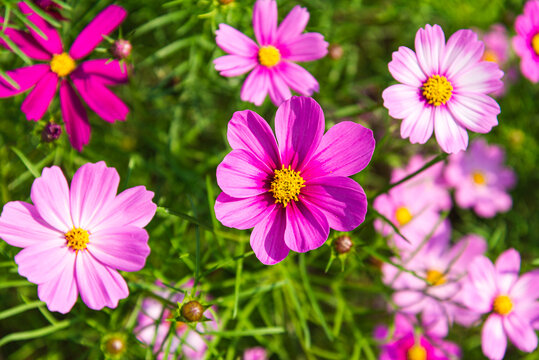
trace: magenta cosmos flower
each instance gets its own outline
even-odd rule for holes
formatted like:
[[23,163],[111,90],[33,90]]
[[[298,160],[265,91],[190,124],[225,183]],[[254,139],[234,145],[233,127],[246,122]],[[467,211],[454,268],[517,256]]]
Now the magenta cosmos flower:
[[310,73],[295,63],[316,60],[326,56],[328,44],[320,33],[303,33],[309,19],[309,14],[307,10],[299,6],[295,6],[278,27],[277,24],[277,5],[275,0],[256,0],[253,11],[253,24],[255,36],[258,44],[237,30],[225,24],[220,24],[216,39],[218,46],[230,55],[223,56],[214,60],[215,67],[222,76],[231,77],[242,75],[252,70],[242,86],[241,100],[251,102],[258,106],[262,104],[268,93],[273,103],[278,106],[285,100],[291,97],[290,88],[302,95],[309,96],[315,91],[319,90],[318,82]]
[[539,82],[539,0],[530,0],[525,5],[524,10],[524,14],[518,16],[515,23],[515,27],[517,34],[513,39],[513,47],[515,51],[521,58],[520,68],[524,76],[534,83]]
[[[80,94],[91,110],[108,122],[125,119],[130,109],[107,87],[128,82],[127,67],[116,60],[98,59],[76,63],[90,54],[103,38],[117,28],[128,13],[120,6],[110,5],[97,15],[76,38],[69,51],[65,52],[58,32],[24,3],[19,3],[19,7],[29,20],[46,35],[46,39],[40,36],[32,27],[28,27],[29,33],[11,28],[4,29],[6,35],[30,58],[46,62],[6,72],[19,86],[19,90],[0,78],[0,97],[8,97],[16,95],[34,87],[22,104],[21,109],[28,119],[36,121],[43,117],[55,95],[59,86],[61,112],[70,141],[73,147],[79,151],[90,141],[90,127],[85,109],[79,98]],[[0,44],[9,48],[7,44],[0,39]],[[73,88],[74,84],[78,94]]]
[[496,63],[482,60],[484,46],[472,30],[460,30],[451,36],[446,45],[444,34],[440,26],[426,25],[425,29],[418,29],[415,40],[416,53],[406,47],[400,47],[398,51],[393,53],[393,59],[388,66],[392,76],[402,84],[393,85],[383,91],[384,106],[389,110],[389,116],[402,120],[401,133],[402,138],[409,138],[412,143],[425,143],[431,136],[434,130],[437,141],[444,152],[453,153],[466,149],[468,144],[468,135],[466,129],[481,133],[488,133],[497,123],[497,116],[501,111],[496,101],[487,95],[502,87],[501,78],[503,74]]
[[38,285],[38,295],[51,311],[66,313],[73,307],[79,294],[86,305],[92,309],[99,310],[105,306],[115,308],[119,300],[128,296],[127,284],[118,271],[137,271],[143,268],[150,249],[147,243],[149,234],[143,229],[154,216],[157,207],[151,200],[154,194],[142,186],[127,189],[116,196],[120,178],[115,168],[108,168],[104,162],[86,164],[79,168],[72,179],[71,190],[59,167],[44,168],[42,176],[34,181],[31,191],[32,204],[15,200],[6,204],[0,217],[0,236],[10,245],[23,248],[15,257],[19,274]]
[[508,337],[517,348],[525,352],[532,352],[537,348],[538,340],[534,328],[539,330],[539,285],[539,269],[529,272],[519,277],[520,265],[520,255],[515,249],[509,249],[500,255],[494,266],[488,258],[481,256],[472,261],[468,268],[468,285],[463,292],[463,301],[472,310],[482,314],[489,314],[482,328],[482,345],[483,353],[491,360],[502,360],[506,350]]
[[364,169],[372,157],[375,142],[371,130],[353,122],[345,121],[334,126],[324,135],[325,120],[322,109],[314,99],[305,97],[293,97],[279,106],[275,118],[276,140],[268,123],[257,114],[248,110],[235,112],[228,126],[228,139],[233,151],[227,155],[217,169],[217,183],[223,191],[216,200],[215,209],[217,218],[226,226],[242,229],[254,228],[250,240],[251,246],[260,262],[268,265],[278,263],[288,255],[289,251],[304,252],[320,247],[327,239],[330,227],[339,231],[350,231],[363,222],[367,208],[366,196],[360,185],[347,177]]
[[476,213],[483,217],[493,217],[496,213],[508,211],[512,205],[512,200],[507,191],[514,186],[516,180],[514,172],[510,169],[504,166],[505,153],[501,147],[494,145],[488,145],[484,139],[475,139],[472,144],[469,151],[451,155],[445,171],[445,178],[448,184],[455,188],[455,198],[458,205],[463,208],[473,208]]

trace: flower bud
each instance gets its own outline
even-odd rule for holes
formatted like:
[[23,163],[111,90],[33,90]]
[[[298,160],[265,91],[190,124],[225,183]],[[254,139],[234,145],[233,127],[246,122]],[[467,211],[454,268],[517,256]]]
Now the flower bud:
[[331,44],[329,47],[328,51],[329,53],[329,57],[334,60],[336,60],[340,59],[343,55],[344,51],[341,45],[337,44]]
[[62,133],[62,129],[60,125],[53,122],[48,122],[50,123],[46,124],[42,132],[42,141],[47,143],[56,140],[60,137]]
[[181,314],[187,321],[191,322],[195,322],[199,321],[203,318],[204,308],[198,301],[194,300],[192,300],[182,305],[181,310]]
[[110,50],[113,56],[118,59],[124,59],[128,57],[131,53],[132,49],[132,45],[131,44],[128,40],[122,39],[117,39],[112,46],[111,50]]
[[227,5],[235,1],[233,0],[219,0],[219,3],[222,5]]
[[117,359],[121,358],[123,353],[126,351],[127,345],[126,338],[125,334],[119,333],[114,333],[110,334],[106,334],[101,343],[101,348],[107,359]]
[[350,251],[353,245],[353,243],[350,238],[351,237],[345,236],[339,236],[335,241],[335,245],[336,251],[340,254],[344,254]]

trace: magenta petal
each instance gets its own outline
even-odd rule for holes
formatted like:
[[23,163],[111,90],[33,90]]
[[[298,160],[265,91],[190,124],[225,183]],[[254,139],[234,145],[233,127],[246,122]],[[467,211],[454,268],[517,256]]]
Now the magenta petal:
[[317,248],[324,244],[328,237],[329,233],[329,224],[324,214],[314,206],[310,205],[301,201],[296,202],[291,201],[285,209],[286,211],[286,228],[284,238],[287,247],[292,250],[298,252],[306,252]]
[[257,61],[258,49],[258,45],[251,39],[239,31],[228,25],[224,24],[219,24],[219,28],[216,32],[216,41],[218,46],[227,53],[253,59],[253,61]]
[[418,62],[424,73],[429,75],[440,73],[441,69],[442,56],[444,52],[445,44],[445,37],[442,28],[438,25],[430,26],[432,25],[427,24],[424,29],[419,29],[416,35],[415,42],[415,46]]
[[40,36],[32,27],[28,26],[28,30],[39,44],[42,47],[50,54],[60,54],[63,52],[63,48],[60,36],[56,29],[33,11],[28,5],[23,2],[19,2],[18,5],[21,11],[27,18],[30,21],[44,33],[46,37],[46,39]]
[[271,72],[270,78],[269,95],[272,102],[277,106],[278,106],[283,102],[288,99],[292,96],[290,89],[286,83],[285,78],[280,69],[280,67],[274,67]]
[[277,4],[275,0],[257,0],[253,9],[253,26],[256,38],[259,44],[263,46],[272,44],[276,36],[277,24]]
[[498,258],[495,263],[495,267],[498,277],[498,284],[499,290],[503,293],[507,293],[509,290],[518,279],[519,274],[520,270],[520,254],[514,249],[508,249],[501,254]]
[[260,106],[264,101],[271,85],[270,75],[269,70],[265,67],[261,66],[257,66],[247,77],[243,85],[241,92],[241,100],[251,102],[258,106]]
[[28,120],[34,120],[36,121],[42,118],[49,106],[56,93],[58,82],[58,76],[52,72],[48,72],[39,80],[34,88],[27,96],[22,104],[21,109],[26,116]]
[[[27,32],[10,28],[5,28],[4,32],[9,38],[12,42],[16,44],[19,49],[27,56],[33,59],[38,60],[46,61],[51,59],[51,54],[41,47],[32,36]],[[4,40],[0,39],[0,44],[11,50],[7,44]]]
[[72,75],[73,76],[78,78],[91,77],[95,76],[101,84],[109,86],[122,84],[128,82],[128,70],[125,62],[121,62],[117,60],[103,59],[97,59],[85,61],[78,65]]
[[54,240],[41,241],[20,251],[15,257],[15,261],[18,266],[18,271],[20,275],[25,277],[31,282],[37,284],[41,284],[49,281],[61,275],[59,273],[63,268],[63,262],[66,257],[75,256],[72,250],[67,247],[65,239],[58,238]]
[[445,153],[456,153],[467,148],[468,144],[468,135],[464,127],[457,123],[449,111],[444,108],[437,107],[435,117],[436,121],[434,121],[435,129],[435,135],[438,143]]
[[64,79],[61,83],[60,88],[60,99],[62,115],[71,145],[80,152],[84,146],[89,142],[90,134],[90,127],[87,116],[86,111],[83,106],[77,95],[67,80]]
[[58,275],[56,278],[44,283],[38,285],[38,293],[39,299],[45,302],[50,311],[57,311],[64,314],[70,311],[77,299],[78,293],[77,283],[75,280],[75,256],[66,256],[59,267]]
[[256,59],[237,55],[226,55],[218,58],[213,61],[216,70],[219,71],[221,76],[229,77],[233,77],[237,76],[242,75],[250,71],[258,64]]
[[282,61],[278,66],[287,85],[300,94],[306,96],[310,96],[314,92],[319,91],[319,85],[316,79],[306,70],[300,66],[294,63],[286,61]]
[[504,357],[507,345],[507,339],[503,328],[501,315],[493,314],[488,317],[483,326],[482,331],[482,347],[483,353],[491,360],[500,360]]
[[275,200],[270,193],[265,193],[255,196],[244,198],[234,198],[222,192],[216,199],[215,208],[216,218],[225,226],[242,230],[252,228],[263,220],[275,207]]
[[122,7],[115,5],[110,5],[103,10],[82,30],[73,43],[69,52],[70,56],[75,59],[79,59],[88,55],[103,39],[103,35],[108,35],[118,27],[127,15],[127,11]]
[[255,227],[252,232],[250,239],[250,244],[257,258],[265,265],[273,265],[283,260],[288,255],[289,250],[284,240],[284,237],[286,225],[286,218],[285,213],[281,208],[277,207],[272,212],[259,223]]
[[317,60],[327,55],[329,44],[324,40],[324,36],[318,33],[306,33],[302,34],[292,41],[288,42],[284,45],[282,45],[282,54],[284,59],[291,61],[304,62]]
[[300,171],[306,165],[320,144],[324,130],[325,119],[322,109],[318,103],[311,98],[294,96],[279,106],[275,118],[275,131],[283,165],[286,167],[291,166],[293,170]]
[[350,231],[354,229],[364,221],[367,210],[367,201],[365,193],[359,184],[353,180],[349,178],[341,176],[327,176],[308,181],[307,186],[302,191],[300,197],[320,210],[326,218],[330,228],[340,231]]
[[309,13],[306,8],[296,5],[287,15],[280,24],[277,29],[276,41],[281,44],[287,43],[289,40],[294,39],[300,35],[304,31],[309,19]]
[[483,42],[478,40],[476,35],[472,30],[464,29],[456,32],[449,38],[446,46],[446,50],[444,55],[442,69],[439,71],[445,71],[447,77],[452,78],[467,69],[467,67],[476,65],[480,61],[483,54],[484,48]]
[[515,346],[522,351],[527,352],[532,352],[537,348],[538,340],[536,333],[530,324],[530,319],[524,319],[514,312],[503,318],[503,327],[508,337]]
[[19,89],[16,89],[1,77],[0,78],[0,98],[13,96],[21,93],[27,90],[34,85],[46,74],[50,72],[50,66],[47,64],[39,64],[21,68],[5,72],[10,76],[10,78],[19,85]]

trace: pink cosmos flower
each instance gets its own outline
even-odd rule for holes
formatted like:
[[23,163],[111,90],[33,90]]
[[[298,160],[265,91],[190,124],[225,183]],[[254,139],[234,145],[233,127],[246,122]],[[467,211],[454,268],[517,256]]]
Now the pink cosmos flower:
[[128,296],[127,284],[118,271],[137,271],[143,268],[150,249],[147,243],[149,234],[143,229],[154,216],[157,207],[151,200],[154,194],[142,186],[127,189],[116,196],[120,177],[114,168],[108,168],[104,162],[85,164],[77,170],[69,188],[66,179],[59,167],[44,168],[41,176],[34,181],[31,191],[32,204],[15,200],[6,204],[0,217],[0,236],[10,245],[23,248],[15,257],[19,274],[38,285],[38,295],[51,311],[68,313],[75,303],[79,293],[84,303],[92,309],[98,310],[104,307],[115,308],[119,300]]
[[488,145],[485,140],[480,138],[473,141],[469,151],[456,154],[450,156],[449,163],[445,170],[445,178],[448,184],[456,189],[455,193],[456,203],[463,208],[473,208],[476,213],[483,217],[492,217],[498,212],[504,212],[512,208],[512,200],[507,190],[513,187],[516,181],[514,172],[510,169],[503,166],[505,154],[501,147],[494,145]]
[[[125,83],[128,79],[127,66],[115,60],[103,59],[88,60],[77,64],[76,60],[81,60],[90,54],[103,38],[117,28],[128,13],[120,6],[110,5],[95,17],[73,42],[69,52],[65,52],[58,31],[22,2],[18,5],[28,19],[46,35],[46,39],[42,37],[32,28],[28,27],[29,33],[11,28],[4,29],[6,35],[30,58],[47,62],[6,72],[19,86],[19,90],[0,78],[0,97],[14,96],[34,87],[22,104],[21,109],[28,119],[36,121],[43,117],[56,93],[59,83],[60,105],[66,129],[72,146],[79,151],[90,141],[90,127],[85,109],[79,98],[80,94],[91,110],[108,122],[125,119],[129,111],[128,107],[107,87]],[[0,39],[0,44],[8,48],[7,44]],[[77,94],[71,84],[75,86]]]
[[266,350],[262,347],[255,347],[247,349],[246,349],[243,355],[243,360],[266,360],[268,359]]
[[506,349],[508,337],[517,348],[525,352],[532,352],[537,348],[538,340],[534,329],[539,329],[539,286],[539,269],[529,272],[519,277],[520,265],[520,255],[516,250],[510,249],[500,254],[494,266],[488,258],[481,256],[472,261],[468,268],[468,281],[464,290],[463,302],[472,310],[482,314],[490,313],[482,328],[482,345],[483,353],[491,360],[501,360],[504,356]]
[[[485,45],[485,50],[482,59],[485,61],[489,61],[497,63],[501,69],[505,69],[509,56],[509,47],[510,41],[505,26],[501,24],[493,24],[487,33],[482,36],[482,39]],[[502,96],[505,92],[506,83],[508,80],[506,73],[502,87],[492,93],[492,95],[497,97]]]
[[372,157],[375,142],[371,130],[353,122],[345,121],[334,126],[324,135],[324,117],[322,109],[314,99],[305,97],[293,97],[279,106],[275,118],[276,140],[268,123],[256,113],[248,110],[235,112],[228,126],[228,139],[233,151],[227,155],[217,169],[217,183],[223,191],[218,197],[215,206],[216,217],[223,225],[240,229],[254,228],[249,241],[257,257],[263,264],[275,264],[284,259],[290,251],[305,252],[319,247],[327,240],[330,227],[339,231],[350,231],[363,222],[367,208],[366,196],[360,185],[348,177],[364,169]]
[[517,35],[513,39],[513,47],[515,51],[521,58],[520,67],[523,75],[531,81],[535,83],[539,82],[539,0],[529,0],[525,5],[524,10],[524,14],[518,16],[515,23],[515,28]]
[[402,120],[401,133],[402,138],[409,138],[412,143],[425,143],[431,136],[434,130],[438,142],[444,152],[453,153],[466,149],[468,144],[468,135],[466,129],[481,133],[487,133],[498,123],[497,119],[500,109],[496,101],[487,95],[499,89],[502,85],[500,78],[504,75],[496,63],[482,60],[483,44],[472,30],[460,30],[451,36],[446,45],[444,33],[439,25],[426,25],[425,29],[418,29],[415,40],[416,53],[406,47],[400,47],[398,51],[393,53],[393,59],[388,66],[392,76],[402,84],[393,85],[383,91],[384,106],[389,110],[389,116]]
[[262,104],[268,93],[273,103],[278,106],[285,100],[292,96],[290,88],[302,95],[309,96],[315,91],[319,90],[318,81],[309,73],[294,62],[300,62],[313,61],[324,57],[327,53],[328,44],[320,33],[303,33],[309,19],[309,14],[307,10],[299,6],[295,6],[278,27],[277,24],[277,5],[275,0],[256,0],[253,11],[253,24],[255,36],[258,44],[237,30],[225,24],[220,24],[216,40],[219,47],[230,55],[223,56],[214,60],[215,68],[222,76],[233,77],[252,71],[245,81],[241,93],[241,100],[251,102],[258,106]]

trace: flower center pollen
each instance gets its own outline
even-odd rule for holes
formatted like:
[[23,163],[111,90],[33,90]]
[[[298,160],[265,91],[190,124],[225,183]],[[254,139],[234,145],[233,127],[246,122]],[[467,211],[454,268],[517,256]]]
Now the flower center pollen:
[[279,51],[276,47],[269,45],[271,46],[266,46],[262,47],[259,49],[258,58],[260,64],[267,67],[272,67],[279,63],[281,58],[281,55]]
[[445,104],[451,98],[452,94],[453,88],[451,84],[445,76],[433,75],[427,81],[423,83],[422,90],[423,90],[422,94],[429,104],[436,106],[440,106],[441,104]]
[[507,315],[512,311],[513,305],[513,304],[510,298],[506,295],[500,295],[495,298],[495,299],[493,303],[493,311],[501,315]]
[[407,207],[402,206],[397,209],[395,213],[395,217],[397,221],[400,226],[404,226],[405,225],[411,221],[413,217],[411,213],[408,209]]
[[532,39],[532,47],[536,54],[539,56],[539,33],[538,33],[534,35]]
[[437,270],[432,269],[427,271],[426,279],[429,284],[433,286],[437,286],[442,285],[446,283],[446,279],[443,273]]
[[55,73],[60,77],[64,77],[70,74],[76,67],[76,63],[68,54],[64,52],[65,53],[53,55],[50,65],[51,70]]
[[76,251],[86,249],[89,242],[89,235],[87,231],[83,229],[79,228],[74,228],[65,234],[65,238],[67,242],[68,247],[69,247]]
[[485,51],[482,58],[485,62],[486,61],[497,63],[498,62],[498,58],[495,52],[491,50],[485,50]]
[[483,185],[486,183],[486,179],[483,173],[479,171],[474,171],[472,174],[472,178],[474,183],[478,185]]
[[300,172],[292,170],[290,165],[286,169],[283,165],[281,170],[275,170],[274,174],[274,178],[271,184],[271,188],[268,192],[272,192],[276,203],[282,203],[285,208],[291,200],[298,201],[298,196],[302,187],[304,187],[304,179],[300,176]]
[[427,352],[425,348],[419,344],[414,344],[407,352],[407,360],[426,360],[427,358]]

